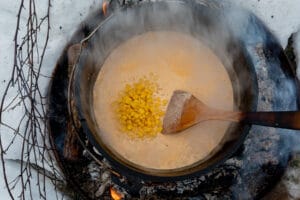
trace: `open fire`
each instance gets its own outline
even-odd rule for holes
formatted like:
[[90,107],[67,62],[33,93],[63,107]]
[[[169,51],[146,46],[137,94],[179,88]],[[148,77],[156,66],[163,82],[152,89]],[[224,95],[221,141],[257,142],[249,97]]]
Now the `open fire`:
[[112,187],[110,187],[110,194],[113,200],[122,200],[124,197],[125,196],[116,189]]
[[102,4],[102,11],[105,17],[107,14],[109,3],[108,1],[104,0]]
[[[57,106],[58,102],[66,102],[66,96],[52,89],[51,98],[50,112],[54,112],[56,119],[50,119],[50,126],[54,127],[59,130],[51,130],[67,135],[53,135],[56,147],[59,155],[58,159],[61,163],[63,170],[70,182],[78,187],[83,196],[93,198],[104,198],[117,200],[120,199],[167,199],[179,197],[196,197],[200,199],[214,198],[219,199],[230,199],[234,198],[241,199],[250,199],[260,197],[273,186],[283,173],[289,158],[289,152],[281,135],[285,134],[285,130],[279,130],[271,128],[253,127],[239,151],[224,163],[203,175],[182,180],[163,182],[149,181],[145,181],[138,177],[134,177],[126,172],[121,174],[115,171],[108,161],[93,148],[89,142],[85,141],[86,151],[78,147],[78,141],[74,141],[74,137],[68,137],[75,134],[74,128],[70,127],[70,121],[69,116],[65,116],[65,113],[57,112],[58,109],[68,110],[65,105],[61,105]],[[282,79],[280,79],[281,86],[278,86],[276,80],[271,80],[269,72],[271,64],[273,66],[272,76],[281,76],[281,65],[276,65],[272,59],[272,53],[267,48],[267,44],[263,44],[259,37],[256,42],[256,35],[260,32],[265,35],[264,29],[258,29],[253,37],[250,32],[246,37],[251,37],[252,44],[248,46],[250,56],[254,63],[257,71],[260,97],[258,106],[260,110],[267,110],[276,107],[280,109],[292,109],[287,106],[294,106],[295,97],[288,99],[293,103],[287,103],[282,106],[282,98],[276,95],[276,90],[283,89]],[[85,21],[84,24],[74,36],[72,42],[76,41],[92,31],[96,23],[101,21],[109,14],[108,10],[111,3],[104,1],[101,7],[101,10],[94,14],[96,20]],[[71,70],[64,70],[65,66],[69,66],[66,62],[67,52],[64,52],[57,66],[53,81],[52,87],[60,88]],[[61,149],[72,152],[66,156],[60,153]],[[67,126],[62,125],[60,121],[67,121]],[[103,18],[99,17],[99,12],[103,13]],[[92,156],[98,155],[96,162]],[[70,145],[61,147],[61,143]],[[72,154],[73,146],[76,152]],[[250,29],[258,26],[250,26],[249,24]],[[68,138],[72,140],[68,144]],[[76,154],[76,158],[71,156]],[[64,138],[63,143],[61,138]],[[92,154],[87,152],[92,151]]]

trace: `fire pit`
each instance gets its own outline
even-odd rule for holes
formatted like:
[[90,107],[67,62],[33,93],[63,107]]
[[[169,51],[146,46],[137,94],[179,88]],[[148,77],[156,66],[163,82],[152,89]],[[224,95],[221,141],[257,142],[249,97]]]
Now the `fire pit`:
[[[66,51],[70,45],[77,43],[91,32],[105,17],[102,12],[98,11],[89,18],[75,34],[58,62],[50,88],[49,107],[50,118],[49,120],[52,143],[57,151],[57,158],[70,182],[76,186],[84,197],[89,198],[103,197],[113,195],[135,198],[146,198],[155,197],[163,199],[174,197],[197,197],[202,198],[211,196],[218,197],[257,198],[265,193],[281,175],[288,160],[288,153],[281,153],[284,141],[280,137],[278,133],[287,132],[286,130],[253,126],[242,147],[221,165],[205,173],[178,180],[160,182],[142,179],[124,171],[120,173],[102,156],[86,138],[84,133],[79,134],[81,140],[77,140],[75,130],[68,114],[66,105],[67,99],[65,92],[68,85],[72,63],[68,63],[69,58]],[[294,79],[294,75],[282,50],[275,39],[256,17],[249,15],[245,33],[241,36],[250,60],[252,61],[257,75],[259,92],[258,97],[258,110],[290,110],[297,109],[297,88]],[[292,88],[287,95],[278,91],[287,91],[286,88]],[[82,141],[86,147],[85,151],[78,141]],[[204,4],[200,2],[202,6],[210,6]]]

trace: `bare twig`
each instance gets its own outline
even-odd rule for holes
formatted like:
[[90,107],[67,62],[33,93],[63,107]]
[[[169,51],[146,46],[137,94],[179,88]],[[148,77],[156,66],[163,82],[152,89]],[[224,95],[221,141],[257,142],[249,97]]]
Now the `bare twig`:
[[[46,179],[50,179],[54,183],[62,184],[61,176],[54,163],[55,163],[51,156],[52,150],[49,146],[47,141],[46,112],[46,98],[43,94],[43,91],[39,84],[41,79],[47,80],[51,77],[41,73],[44,58],[49,39],[50,29],[50,16],[51,0],[46,1],[28,0],[21,0],[18,11],[16,28],[14,38],[14,51],[13,64],[11,74],[4,91],[0,106],[0,126],[9,130],[14,134],[10,141],[4,143],[2,134],[0,134],[0,157],[4,179],[10,198],[30,199],[34,198],[33,194],[37,188],[40,199],[47,199],[46,184]],[[16,177],[10,180],[7,173],[7,152],[13,147],[13,143],[17,138],[22,140],[20,158],[17,163],[20,167],[19,172]],[[12,125],[6,122],[4,116],[8,112],[14,111],[20,109],[20,120]],[[46,2],[46,14],[40,14],[41,10],[37,10],[37,4],[42,4]],[[12,98],[8,94],[12,92],[16,93]],[[21,23],[21,19],[28,19],[25,23]],[[37,179],[32,179],[35,172]],[[52,172],[45,170],[46,168],[51,169]],[[41,36],[41,32],[46,34]],[[16,194],[17,190],[20,193]]]

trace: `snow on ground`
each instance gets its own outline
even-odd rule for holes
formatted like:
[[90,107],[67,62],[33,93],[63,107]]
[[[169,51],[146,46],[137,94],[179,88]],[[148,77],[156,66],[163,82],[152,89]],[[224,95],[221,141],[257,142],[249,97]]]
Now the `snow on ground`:
[[[50,22],[51,28],[49,41],[45,58],[42,70],[43,74],[50,76],[54,68],[56,62],[64,46],[76,29],[77,25],[86,17],[90,10],[92,10],[101,5],[101,0],[84,0],[86,1],[66,0],[62,1],[58,0],[51,0],[52,4],[50,18]],[[13,58],[14,46],[13,41],[15,30],[18,9],[20,1],[14,1],[0,0],[0,28],[1,32],[0,39],[0,98],[2,98],[3,92],[11,72],[11,68],[13,64]],[[23,112],[21,108],[18,108],[5,113],[4,118],[8,124],[13,125],[19,118],[19,112]],[[10,158],[15,159],[19,158],[20,153],[21,139],[18,139],[13,145],[7,156]],[[4,186],[3,175],[1,169],[0,176],[0,199],[10,199]],[[12,131],[4,128],[1,128],[0,132],[2,139],[8,143],[13,136]],[[9,163],[8,173],[12,178],[19,174],[19,166],[15,163]],[[36,4],[39,16],[43,16],[47,7],[47,1],[36,1]],[[47,182],[46,187],[48,191],[48,199],[55,199],[54,188],[50,182]],[[43,79],[43,83],[44,93],[46,93],[46,88],[48,83],[48,79]],[[41,199],[38,195],[38,191],[36,190],[34,195],[34,199]],[[44,41],[45,35],[39,34],[40,38],[40,41]],[[21,20],[22,24],[27,20],[24,16]],[[13,97],[13,90],[8,96]],[[25,0],[25,8],[27,3],[28,1]],[[20,36],[25,33],[21,31]],[[35,181],[33,181],[33,185],[35,185]],[[14,191],[18,194],[18,190]]]
[[[87,15],[91,11],[101,5],[102,0],[87,0],[83,1],[79,0],[52,0],[52,5],[51,9],[50,22],[51,28],[49,41],[43,67],[43,74],[50,75],[61,52],[63,47],[70,38],[77,26]],[[234,3],[252,11],[264,21],[270,29],[277,37],[284,48],[287,44],[287,40],[291,33],[297,32],[300,28],[300,0],[219,0]],[[10,73],[13,62],[13,40],[15,29],[17,12],[20,1],[14,1],[0,0],[0,56],[0,97],[2,97],[3,91]],[[18,112],[23,111],[18,109],[9,113],[5,113],[5,119],[12,125],[18,118]],[[0,176],[0,189],[1,199],[9,199],[3,183],[3,175],[1,171]],[[1,135],[6,142],[11,138],[11,131],[2,128],[0,131]],[[8,156],[12,158],[17,158],[20,151],[17,141],[13,149]],[[36,1],[39,12],[44,12],[47,5],[47,1]],[[298,63],[300,63],[300,30],[296,38],[295,46],[298,51]],[[9,169],[10,175],[17,175],[18,166],[13,163]],[[48,81],[44,80],[43,86],[46,91]],[[54,191],[53,187],[49,186],[48,189]],[[300,67],[297,72],[300,78]],[[40,37],[45,37],[45,35],[40,35]],[[23,17],[22,21],[27,20]],[[13,94],[8,95],[13,96]]]
[[254,13],[266,24],[273,33],[279,40],[282,46],[285,47],[287,43],[287,40],[290,35],[300,29],[300,22],[299,18],[300,14],[300,0],[246,0],[248,1],[242,0],[223,0],[229,2],[234,2],[234,3],[252,11]]

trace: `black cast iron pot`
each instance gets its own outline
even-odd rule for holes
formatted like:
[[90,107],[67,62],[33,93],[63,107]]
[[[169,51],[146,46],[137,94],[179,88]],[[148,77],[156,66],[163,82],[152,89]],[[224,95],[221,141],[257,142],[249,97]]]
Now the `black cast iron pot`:
[[[231,19],[226,17],[227,9],[216,6],[209,6],[200,1],[185,1],[178,0],[174,1],[167,1],[145,2],[131,8],[124,8],[116,11],[107,18],[104,22],[100,24],[91,37],[84,41],[79,58],[75,64],[70,83],[68,94],[69,111],[79,134],[84,134],[99,153],[109,160],[114,170],[141,178],[145,180],[160,181],[178,180],[194,176],[198,176],[210,170],[230,157],[241,145],[250,129],[250,125],[236,124],[232,124],[226,133],[220,145],[221,150],[216,148],[211,155],[204,161],[200,161],[189,166],[181,168],[169,170],[161,170],[146,168],[130,162],[106,146],[98,135],[99,129],[96,122],[93,109],[93,88],[98,74],[105,60],[114,49],[125,41],[137,35],[150,31],[171,31],[182,32],[202,41],[220,58],[226,68],[231,80],[234,93],[234,99],[237,110],[246,111],[255,111],[257,99],[257,85],[256,76],[252,62],[248,56],[244,44],[237,35]],[[94,153],[94,158],[97,159],[98,155]]]

